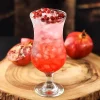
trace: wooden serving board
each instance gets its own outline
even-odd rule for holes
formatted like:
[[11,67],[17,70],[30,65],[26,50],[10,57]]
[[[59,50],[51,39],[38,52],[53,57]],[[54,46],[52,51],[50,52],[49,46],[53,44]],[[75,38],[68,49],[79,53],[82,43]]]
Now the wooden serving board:
[[[59,71],[55,72],[54,77],[54,81],[63,85],[65,90],[63,94],[62,95],[58,97],[52,98],[41,97],[37,95],[34,91],[34,86],[39,83],[47,81],[46,80],[45,74],[36,69],[31,63],[28,65],[23,67],[14,65],[12,62],[8,61],[8,60],[6,57],[0,64],[0,90],[13,95],[13,96],[17,96],[23,98],[27,98],[24,100],[42,100],[40,99],[47,100],[70,100],[77,100],[78,97],[78,100],[97,100],[98,97],[99,99],[100,92],[99,94],[100,86],[100,57],[96,55],[91,53],[91,54],[83,59],[77,60],[73,60],[69,58],[68,57],[64,65]],[[13,99],[8,99],[11,100],[15,100]],[[86,99],[89,98],[91,99]],[[79,99],[80,98],[82,99]]]

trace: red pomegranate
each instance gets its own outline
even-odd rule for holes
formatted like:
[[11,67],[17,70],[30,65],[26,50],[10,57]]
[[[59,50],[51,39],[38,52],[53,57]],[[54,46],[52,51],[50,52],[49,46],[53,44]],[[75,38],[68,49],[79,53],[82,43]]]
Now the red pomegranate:
[[14,46],[8,51],[7,56],[8,60],[12,61],[13,63],[19,66],[24,66],[30,63],[31,61],[31,53],[32,45],[33,41],[30,39],[26,38],[22,38],[21,41],[22,42]]
[[70,56],[72,58],[77,59],[82,58],[86,56],[92,51],[93,47],[93,42],[91,38],[85,31],[85,30],[82,32],[78,32],[76,31],[68,34],[67,38],[66,36],[65,45],[68,56]]

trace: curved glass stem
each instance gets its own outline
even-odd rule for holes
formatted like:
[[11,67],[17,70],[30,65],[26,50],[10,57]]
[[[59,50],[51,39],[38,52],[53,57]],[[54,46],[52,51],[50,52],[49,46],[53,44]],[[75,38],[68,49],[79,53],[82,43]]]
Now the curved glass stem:
[[57,91],[58,87],[53,83],[53,74],[51,73],[46,73],[47,80],[44,84],[42,88],[44,92],[48,95],[50,95],[54,94],[54,91]]
[[46,73],[47,80],[45,84],[44,85],[46,84],[47,86],[47,88],[53,88],[54,87],[53,80],[53,73]]
[[53,73],[46,73],[47,81],[45,83],[41,83],[35,87],[35,92],[42,96],[51,97],[53,97],[58,96],[64,92],[64,88],[60,85],[58,84],[53,82]]

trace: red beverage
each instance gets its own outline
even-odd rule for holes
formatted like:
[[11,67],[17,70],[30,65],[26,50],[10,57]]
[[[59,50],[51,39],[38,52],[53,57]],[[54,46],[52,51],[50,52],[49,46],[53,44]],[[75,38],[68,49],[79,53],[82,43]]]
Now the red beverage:
[[[63,44],[62,40],[54,40],[53,42],[49,43],[45,43],[39,44],[38,42],[35,49],[33,46],[32,59],[32,63],[36,66],[34,67],[38,67],[36,68],[43,72],[47,73],[47,72],[49,73],[54,72],[60,69],[63,65],[66,59],[66,53],[65,48]],[[38,51],[38,53],[35,52]]]
[[52,79],[52,74],[56,71],[60,69],[64,64],[66,59],[66,52],[63,39],[63,28],[66,16],[66,13],[63,11],[55,9],[43,8],[40,9],[35,11],[34,11],[30,13],[30,17],[33,25],[34,31],[34,41],[32,51],[31,60],[34,66],[39,70],[45,73],[48,78],[47,77],[47,82],[38,84],[35,88],[35,92],[41,96],[53,97],[61,95],[64,91],[64,87],[59,84],[54,83]]

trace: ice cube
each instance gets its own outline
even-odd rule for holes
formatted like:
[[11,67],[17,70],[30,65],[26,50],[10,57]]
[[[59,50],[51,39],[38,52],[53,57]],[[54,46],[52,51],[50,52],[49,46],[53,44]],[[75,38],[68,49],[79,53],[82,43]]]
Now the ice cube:
[[49,56],[45,54],[43,55],[44,59],[49,59]]
[[42,58],[42,56],[39,52],[36,56],[38,58]]
[[56,54],[55,53],[51,53],[50,56],[50,58],[55,58]]
[[57,52],[58,54],[62,54],[62,48],[58,48]]
[[54,46],[52,49],[52,52],[56,52],[57,50]]

